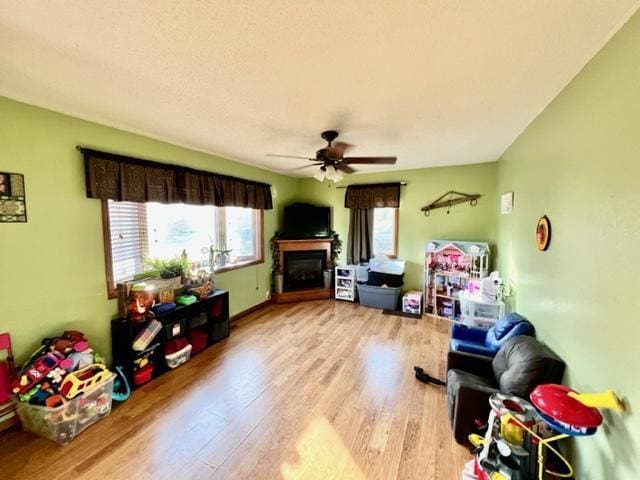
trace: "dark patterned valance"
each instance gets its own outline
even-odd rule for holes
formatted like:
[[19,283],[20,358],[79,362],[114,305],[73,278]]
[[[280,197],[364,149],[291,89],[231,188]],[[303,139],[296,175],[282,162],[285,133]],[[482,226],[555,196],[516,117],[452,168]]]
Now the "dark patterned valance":
[[81,148],[84,157],[86,178],[86,197],[107,200],[138,202],[183,203],[199,205],[232,206],[269,210],[273,208],[270,184],[266,184],[179,166],[147,161],[125,156]]
[[356,208],[360,209],[369,208],[398,208],[400,201],[400,183],[384,183],[386,184],[353,185],[347,187],[345,198],[345,207],[353,209]]

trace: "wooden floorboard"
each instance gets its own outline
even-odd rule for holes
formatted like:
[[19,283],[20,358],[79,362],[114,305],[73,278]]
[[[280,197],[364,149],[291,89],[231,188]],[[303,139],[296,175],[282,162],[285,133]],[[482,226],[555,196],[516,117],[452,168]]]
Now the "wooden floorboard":
[[127,402],[114,408],[111,415],[78,436],[69,446],[63,447],[15,429],[0,435],[0,479],[173,479],[331,480],[457,479],[470,454],[454,442],[447,420],[445,394],[441,388],[422,385],[413,377],[413,365],[420,365],[443,377],[449,327],[445,322],[429,317],[419,319],[382,315],[381,311],[343,302],[329,300],[295,304],[269,305],[234,322],[230,338],[194,357],[190,362],[136,391]]

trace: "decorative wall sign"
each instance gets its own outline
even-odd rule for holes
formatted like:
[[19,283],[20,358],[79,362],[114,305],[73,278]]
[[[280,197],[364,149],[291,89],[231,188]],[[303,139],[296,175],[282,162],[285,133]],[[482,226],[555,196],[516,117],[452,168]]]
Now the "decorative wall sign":
[[514,193],[512,192],[507,192],[509,193],[504,193],[501,197],[501,214],[509,214],[512,212],[513,206]]
[[536,228],[536,245],[539,251],[543,251],[547,250],[550,242],[551,236],[551,230],[550,221],[546,215],[539,219]]
[[24,180],[23,174],[0,172],[0,222],[5,223],[27,222]]

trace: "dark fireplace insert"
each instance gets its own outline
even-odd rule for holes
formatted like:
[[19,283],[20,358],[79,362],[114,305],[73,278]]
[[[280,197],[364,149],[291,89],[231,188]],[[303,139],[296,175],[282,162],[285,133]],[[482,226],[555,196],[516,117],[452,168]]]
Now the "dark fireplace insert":
[[292,251],[284,252],[283,261],[284,262],[283,269],[284,274],[283,291],[291,291],[304,289],[321,288],[324,286],[323,273],[326,267],[326,254],[325,250],[309,250],[307,251]]

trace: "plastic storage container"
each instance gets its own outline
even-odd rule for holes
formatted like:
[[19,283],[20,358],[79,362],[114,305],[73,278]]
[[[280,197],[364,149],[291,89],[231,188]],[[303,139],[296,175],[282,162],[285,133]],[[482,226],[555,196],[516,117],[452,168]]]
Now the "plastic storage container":
[[85,429],[108,415],[111,411],[114,375],[112,374],[108,380],[58,407],[49,407],[34,405],[23,402],[17,402],[17,412],[24,429],[62,445],[68,444],[74,438]]
[[189,360],[192,348],[192,344],[187,344],[186,346],[176,352],[165,355],[165,359],[168,367],[173,369],[183,364]]
[[379,287],[359,284],[357,285],[360,304],[364,306],[383,309],[396,310],[400,298],[402,287]]
[[195,329],[188,331],[188,339],[192,346],[191,354],[195,354],[205,349],[208,345],[209,336],[207,332]]
[[422,292],[416,291],[409,291],[403,296],[402,305],[402,310],[404,313],[417,314],[422,314]]
[[476,296],[469,295],[467,292],[461,292],[460,296],[461,318],[463,324],[475,327],[488,328],[492,327],[495,322],[505,314],[505,306],[502,301],[493,303],[484,301]]

